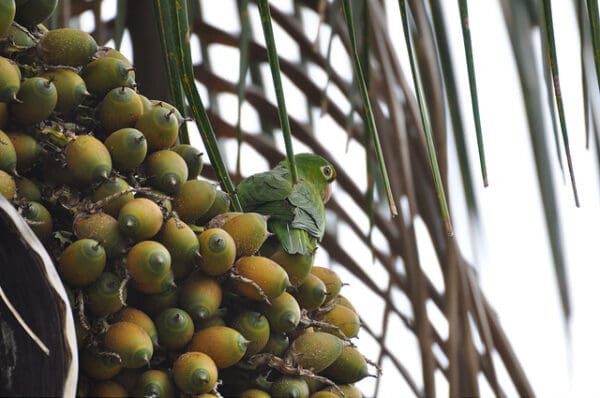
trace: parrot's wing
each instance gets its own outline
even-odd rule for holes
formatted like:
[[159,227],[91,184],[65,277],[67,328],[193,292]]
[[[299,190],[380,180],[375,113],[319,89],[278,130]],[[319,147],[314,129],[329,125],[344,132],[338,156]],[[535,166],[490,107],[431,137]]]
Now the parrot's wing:
[[296,207],[295,215],[291,227],[306,230],[312,236],[320,240],[324,234],[325,230],[325,211],[323,202],[319,194],[313,185],[305,181],[300,181],[295,186],[288,199],[291,204]]
[[242,208],[246,211],[253,211],[262,204],[269,202],[285,200],[289,196],[292,191],[292,184],[289,177],[289,172],[285,169],[281,167],[276,167],[275,169],[265,172],[253,175],[245,179],[239,183],[236,189]]
[[284,251],[290,254],[301,254],[305,256],[312,255],[316,248],[317,243],[315,238],[309,235],[306,230],[291,228],[289,224],[278,220],[275,220],[269,223],[271,229],[278,239]]

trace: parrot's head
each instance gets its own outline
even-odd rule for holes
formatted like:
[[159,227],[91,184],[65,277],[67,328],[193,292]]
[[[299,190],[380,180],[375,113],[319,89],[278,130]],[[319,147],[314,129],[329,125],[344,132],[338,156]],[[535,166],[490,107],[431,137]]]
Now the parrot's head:
[[[330,199],[332,192],[332,184],[336,178],[336,173],[335,169],[331,163],[322,157],[318,155],[310,153],[303,153],[295,155],[296,164],[299,177],[312,183],[320,194],[324,204]],[[287,164],[287,160],[283,162]]]

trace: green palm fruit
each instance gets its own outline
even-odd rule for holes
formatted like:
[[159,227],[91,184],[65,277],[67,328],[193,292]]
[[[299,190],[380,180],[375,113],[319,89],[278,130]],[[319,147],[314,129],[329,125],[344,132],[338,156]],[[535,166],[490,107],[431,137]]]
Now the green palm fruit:
[[134,396],[144,397],[165,398],[175,398],[175,390],[172,382],[167,373],[161,370],[148,370],[141,375],[137,380],[133,393]]
[[148,199],[142,198],[135,198],[124,205],[121,209],[118,216],[119,225],[123,233],[127,236],[137,241],[150,238],[157,234],[161,229],[163,222],[163,216],[160,207],[154,202]]
[[21,84],[17,96],[20,102],[11,102],[11,112],[16,122],[22,125],[27,126],[33,125],[47,119],[55,108],[57,101],[57,91],[55,86],[50,80],[40,77],[35,77],[31,78],[26,78]]
[[316,276],[312,274],[309,274],[298,288],[296,296],[297,300],[301,307],[308,311],[312,311],[320,307],[325,300],[327,291],[324,283]]
[[163,101],[154,99],[150,101],[153,107],[161,107],[165,108],[170,111],[174,113],[172,114],[176,117],[179,124],[180,126],[185,120],[184,118],[177,108],[173,105]]
[[124,128],[116,131],[106,138],[105,143],[114,164],[115,168],[121,171],[125,171],[133,169],[139,166],[145,159],[147,152],[147,142],[144,136],[139,130],[132,128]]
[[337,305],[346,307],[350,309],[356,313],[358,313],[352,303],[344,296],[340,294],[338,294],[336,298],[334,300],[337,307]]
[[114,177],[108,179],[95,189],[92,198],[95,202],[104,201],[107,203],[102,208],[104,212],[114,217],[118,217],[121,208],[127,203],[134,199],[134,195],[133,192],[122,193],[132,187],[122,178]]
[[17,161],[17,154],[14,146],[12,141],[9,136],[0,129],[0,170],[3,170],[9,173],[13,173],[16,169]]
[[141,100],[136,92],[132,88],[122,86],[114,88],[107,93],[100,104],[98,112],[99,118],[103,128],[108,132],[113,132],[123,128],[130,128],[134,126],[137,120],[142,114],[143,110]]
[[105,268],[106,262],[106,256],[104,248],[97,241],[90,239],[80,239],[67,246],[60,257],[58,263],[58,269],[63,279],[72,286],[83,287],[92,283],[98,278]]
[[262,390],[256,389],[249,389],[244,391],[238,396],[241,398],[271,398],[270,394]]
[[119,51],[115,49],[111,48],[110,48],[104,52],[104,57],[109,57],[118,59],[124,62],[130,66],[132,66],[131,61],[124,55]]
[[11,175],[0,169],[0,195],[4,196],[7,200],[11,201],[15,196],[17,192],[17,187],[15,181]]
[[128,272],[132,279],[135,288],[144,293],[150,294],[159,293],[165,290],[171,283],[164,278],[171,274],[171,257],[169,252],[163,245],[158,242],[152,241],[141,241],[131,248],[127,256],[126,263]]
[[121,289],[122,280],[113,273],[105,272],[98,277],[94,283],[87,288],[87,296],[88,300],[86,306],[92,314],[99,316],[104,316],[116,313],[122,308],[127,297],[127,291],[125,286]]
[[342,287],[342,282],[338,274],[334,271],[328,268],[324,267],[317,266],[313,266],[309,272],[321,279],[325,285],[327,289],[327,293],[326,298],[323,304],[327,304],[336,298],[340,291]]
[[211,184],[205,181],[199,180],[189,180],[184,183],[179,191],[176,195],[173,202],[174,210],[182,220],[188,223],[193,223],[206,213],[215,201],[216,191],[215,187]]
[[154,106],[154,104],[145,96],[141,94],[139,94],[140,97],[142,102],[143,108],[143,113],[145,113],[152,109]]
[[225,230],[218,228],[211,228],[203,231],[198,237],[199,245],[199,250],[201,257],[199,263],[199,268],[206,274],[214,276],[221,275],[228,271],[233,266],[236,256],[236,248],[234,240]]
[[180,280],[188,276],[192,271],[194,267],[194,261],[199,249],[199,242],[194,232],[188,225],[183,222],[171,217],[164,223],[158,236],[158,241],[162,243],[169,251],[171,255],[171,266],[175,280]]
[[[288,276],[283,269],[275,262],[265,257],[257,256],[246,256],[238,259],[235,265],[237,269],[238,274],[244,278],[251,280],[253,283],[237,280],[234,283],[237,290],[240,294],[252,300],[260,301],[264,300],[263,294],[271,300],[277,298],[284,293],[289,284]],[[257,289],[260,288],[262,292]]]
[[7,41],[12,45],[16,47],[21,50],[26,50],[31,48],[35,46],[36,44],[29,30],[21,25],[12,24],[9,28],[6,37]]
[[67,114],[75,110],[83,101],[86,96],[89,95],[84,80],[76,73],[69,69],[55,69],[41,74],[42,77],[52,81],[56,88],[57,92],[57,101],[55,109],[59,113]]
[[135,127],[143,133],[147,140],[149,149],[152,151],[163,149],[167,149],[174,145],[177,139],[179,128],[179,123],[176,116],[172,113],[175,112],[164,107],[156,106],[142,115],[137,121]]
[[4,129],[7,125],[9,116],[8,108],[8,104],[4,102],[0,102],[0,129]]
[[323,371],[323,375],[337,383],[344,384],[358,382],[369,375],[367,362],[362,354],[355,348],[351,346],[346,346],[339,357],[328,367]]
[[90,214],[84,214],[76,217],[73,224],[73,229],[76,236],[80,239],[88,238],[93,239],[101,243],[105,250],[107,258],[111,259],[124,254],[127,244],[125,238],[120,231],[118,222],[114,217],[102,212]]
[[41,201],[42,197],[41,191],[37,183],[27,178],[23,177],[18,177],[15,181],[17,193],[18,197],[23,198],[29,201]]
[[202,329],[195,333],[189,345],[189,350],[192,351],[204,352],[213,359],[218,369],[226,368],[234,365],[240,361],[245,353],[249,342],[236,330],[232,328],[224,326],[213,326],[208,328]]
[[55,65],[63,65],[75,67],[82,66],[88,63],[97,50],[97,43],[91,35],[78,29],[70,28],[62,28],[49,31],[41,38],[37,46],[38,53],[46,64]]
[[265,346],[269,340],[270,332],[269,322],[265,316],[257,312],[251,311],[244,311],[237,316],[231,323],[231,327],[235,329],[243,335],[245,339],[249,341],[246,351],[245,357],[249,357],[261,351]]
[[4,57],[0,57],[0,102],[9,102],[15,100],[21,84],[21,74],[17,65],[12,61]]
[[15,20],[22,25],[30,27],[34,26],[42,22],[51,16],[55,9],[58,3],[58,0],[29,0],[25,3],[18,6],[16,10]]
[[164,310],[168,308],[177,306],[178,294],[179,288],[171,286],[162,292],[155,294],[140,294],[139,307],[145,312],[152,317],[154,317]]
[[287,335],[283,333],[279,333],[277,332],[271,331],[268,342],[263,349],[262,352],[266,353],[270,353],[280,357],[285,353],[289,346],[289,339]]
[[42,242],[46,240],[51,236],[53,226],[53,221],[50,213],[41,203],[32,201],[24,208],[22,214],[28,221],[32,221],[29,226]]
[[269,257],[274,261],[281,265],[286,271],[290,279],[290,285],[297,287],[301,285],[309,274],[312,268],[314,260],[314,253],[305,255],[299,253],[293,254],[289,254],[282,249],[278,249]]
[[228,211],[230,207],[231,201],[229,195],[225,192],[220,190],[216,190],[215,200],[211,206],[204,215],[201,216],[197,221],[198,225],[204,225],[208,223],[212,219],[216,216],[224,213]]
[[306,332],[297,337],[291,344],[289,349],[294,353],[303,353],[296,358],[299,365],[306,369],[311,369],[315,373],[319,373],[333,363],[341,354],[344,348],[344,344],[342,340],[331,334],[323,332]]
[[144,312],[135,308],[129,307],[124,308],[115,315],[115,321],[131,322],[139,326],[146,331],[146,332],[155,346],[158,344],[158,334],[156,326],[153,320]]
[[109,152],[102,142],[90,135],[79,135],[65,147],[65,151],[67,168],[69,172],[77,182],[83,185],[89,185],[93,183],[107,178],[112,170],[112,161]]
[[145,198],[151,200],[157,204],[162,210],[164,214],[169,215],[173,210],[173,206],[172,201],[169,196],[164,193],[153,189],[149,189],[151,190],[140,192],[138,197]]
[[237,256],[250,256],[256,253],[260,248],[268,237],[267,220],[262,214],[250,212],[251,213],[244,213],[225,222],[222,228],[230,234],[235,241]]
[[[320,320],[321,320],[337,327],[340,330],[332,330],[331,333],[336,335],[341,338],[345,337],[350,338],[356,337],[360,328],[360,320],[357,314],[351,309],[344,306],[336,305],[328,312],[323,315]],[[343,332],[343,335],[339,332]]]
[[228,221],[245,213],[240,212],[233,212],[229,211],[217,215],[212,218],[206,225],[207,228],[222,228],[223,225]]
[[154,352],[152,342],[146,331],[136,324],[129,322],[118,322],[110,325],[104,337],[104,345],[107,350],[114,352],[120,356],[122,361],[123,368],[139,368],[148,364]]
[[89,391],[88,396],[93,397],[121,397],[125,398],[129,396],[126,389],[120,384],[116,382],[112,381],[104,381],[94,385]]
[[201,394],[212,390],[216,386],[218,375],[218,371],[214,361],[210,356],[202,352],[187,352],[178,357],[173,364],[172,370],[175,383],[180,390],[187,394]]
[[169,194],[176,193],[181,187],[188,177],[188,169],[185,161],[178,153],[168,150],[160,150],[151,154],[146,160],[146,171],[151,186],[159,190]]
[[109,380],[118,374],[122,368],[120,361],[114,356],[96,352],[90,347],[84,349],[80,352],[79,359],[80,367],[87,376],[95,380]]
[[16,7],[15,0],[0,0],[0,38],[6,36],[11,25],[14,20],[16,11]]
[[172,350],[176,351],[181,349],[187,345],[191,339],[194,333],[194,324],[189,314],[184,310],[177,308],[169,308],[160,313],[156,319],[156,323],[160,345],[168,350]]
[[89,92],[99,97],[103,97],[112,89],[123,87],[131,87],[135,82],[135,75],[132,67],[126,63],[118,59],[110,57],[104,57],[92,61],[85,65],[81,73],[81,75],[85,82]]
[[39,159],[42,149],[41,145],[31,135],[20,133],[7,133],[12,143],[16,153],[17,162],[16,169],[18,173],[25,173],[31,169]]
[[200,174],[202,170],[203,166],[202,152],[197,148],[191,145],[187,144],[181,144],[173,146],[170,150],[175,152],[181,156],[184,160],[188,168],[188,179],[193,180],[197,178]]
[[352,384],[348,384],[346,385],[340,385],[336,386],[342,391],[343,395],[338,392],[333,386],[326,388],[325,391],[329,391],[334,393],[336,397],[351,398],[363,398],[362,394],[358,388]]
[[270,393],[273,398],[308,398],[310,394],[308,386],[305,380],[300,377],[284,376],[276,380],[271,387]]
[[310,392],[312,393],[318,391],[322,389],[326,386],[326,384],[320,381],[313,378],[304,376],[303,378],[307,384]]
[[215,279],[204,276],[198,273],[195,273],[186,280],[181,289],[179,296],[179,300],[180,306],[190,314],[194,320],[199,321],[214,316],[222,301],[222,290],[221,286]]
[[285,292],[273,300],[270,306],[266,305],[263,311],[269,322],[271,329],[276,332],[285,333],[292,331],[299,324],[301,316],[301,311],[297,301],[291,294]]

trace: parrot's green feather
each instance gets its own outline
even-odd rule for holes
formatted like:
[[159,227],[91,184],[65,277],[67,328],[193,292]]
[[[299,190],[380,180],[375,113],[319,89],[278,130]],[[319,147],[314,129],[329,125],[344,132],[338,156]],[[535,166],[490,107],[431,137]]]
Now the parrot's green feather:
[[294,228],[290,228],[288,224],[278,221],[273,221],[268,224],[277,237],[284,251],[291,254],[299,253],[305,255],[309,255],[313,253],[316,248],[317,242],[316,238],[312,237],[304,230]]

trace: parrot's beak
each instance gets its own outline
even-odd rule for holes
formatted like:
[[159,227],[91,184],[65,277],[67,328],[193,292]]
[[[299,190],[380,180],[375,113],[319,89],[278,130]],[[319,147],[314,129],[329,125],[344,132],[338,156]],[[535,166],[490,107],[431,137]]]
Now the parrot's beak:
[[330,199],[332,194],[333,186],[333,182],[332,182],[328,184],[327,184],[325,188],[321,191],[321,197],[324,204],[326,204]]

